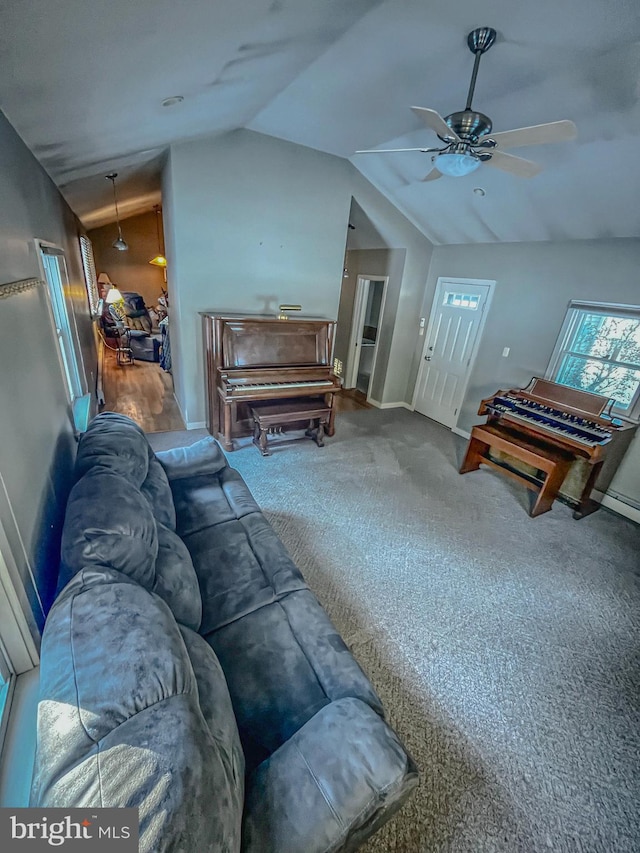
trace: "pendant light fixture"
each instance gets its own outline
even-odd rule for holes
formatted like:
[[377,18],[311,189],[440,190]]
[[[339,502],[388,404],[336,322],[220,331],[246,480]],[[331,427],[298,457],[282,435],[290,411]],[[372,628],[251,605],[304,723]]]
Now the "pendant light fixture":
[[117,173],[110,173],[104,177],[112,182],[117,225],[118,231],[118,238],[113,242],[112,247],[120,251],[125,251],[129,249],[128,245],[123,238],[120,225],[116,191],[115,180],[117,177]]
[[160,225],[160,216],[161,206],[157,203],[154,207],[156,214],[157,237],[158,241],[158,253],[156,256],[149,260],[149,263],[156,266],[166,268],[167,262],[162,245]]

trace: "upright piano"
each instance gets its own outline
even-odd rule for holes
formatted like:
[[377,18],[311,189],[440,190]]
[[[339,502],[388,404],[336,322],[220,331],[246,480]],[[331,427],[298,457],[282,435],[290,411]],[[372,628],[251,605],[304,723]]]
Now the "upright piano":
[[573,508],[576,520],[596,510],[600,505],[590,497],[594,486],[604,493],[610,483],[637,427],[612,416],[611,411],[612,401],[605,397],[535,377],[525,388],[500,391],[481,402],[478,415],[488,415],[486,424],[474,427],[460,473],[476,470],[483,464],[499,470],[536,492],[537,496],[530,514],[536,516],[550,509],[554,500],[558,498]]
[[265,315],[220,314],[213,312],[201,312],[205,353],[207,405],[207,428],[212,435],[220,440],[225,450],[233,451],[233,438],[253,433],[253,424],[249,410],[251,402],[314,397],[322,398],[331,411],[327,432],[330,436],[334,434],[333,394],[341,388],[340,380],[332,370],[333,347],[336,322],[325,319],[281,319]]

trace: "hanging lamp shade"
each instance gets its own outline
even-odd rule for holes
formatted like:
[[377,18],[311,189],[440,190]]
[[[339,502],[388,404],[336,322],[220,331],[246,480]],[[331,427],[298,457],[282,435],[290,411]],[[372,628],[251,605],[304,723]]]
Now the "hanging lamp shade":
[[160,220],[160,213],[161,207],[157,204],[153,206],[156,213],[156,221],[158,245],[158,251],[157,255],[148,261],[148,263],[159,267],[166,268],[167,262],[164,252],[161,239]]
[[115,180],[117,177],[117,173],[110,173],[104,177],[112,182],[115,208],[118,233],[118,236],[111,246],[120,251],[125,251],[129,249],[128,245],[122,236],[121,228],[119,220],[119,215],[116,190],[115,184]]

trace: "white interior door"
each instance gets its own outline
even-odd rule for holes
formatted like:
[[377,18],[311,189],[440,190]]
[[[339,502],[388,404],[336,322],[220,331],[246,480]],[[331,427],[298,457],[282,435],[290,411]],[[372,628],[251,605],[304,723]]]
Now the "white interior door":
[[495,282],[461,279],[439,278],[437,285],[414,395],[414,407],[416,411],[451,428],[455,426],[477,350],[489,300]]

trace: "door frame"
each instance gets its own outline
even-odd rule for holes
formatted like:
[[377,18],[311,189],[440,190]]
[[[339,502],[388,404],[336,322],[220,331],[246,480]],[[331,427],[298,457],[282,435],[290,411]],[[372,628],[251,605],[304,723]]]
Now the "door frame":
[[364,325],[365,313],[371,282],[383,281],[383,290],[379,316],[378,331],[374,348],[369,385],[367,391],[367,399],[369,399],[369,393],[375,370],[377,360],[380,338],[380,331],[384,314],[389,280],[389,276],[362,274],[358,273],[357,279],[349,341],[348,357],[345,372],[345,388],[355,388],[357,383],[357,369],[359,365],[361,349],[358,353],[357,361],[354,357],[358,340],[361,336]]
[[[479,349],[496,284],[496,280],[462,278],[451,276],[438,276],[431,305],[425,337],[420,357],[420,363],[414,387],[411,407],[414,411],[420,383],[425,369],[425,357],[432,332],[437,310],[440,306],[445,286],[450,285],[464,285],[488,286],[487,296],[483,306],[472,350],[467,365],[466,375],[462,384],[461,405],[464,400]],[[456,414],[456,421],[451,430],[458,431],[457,423],[459,419],[461,404]]]

